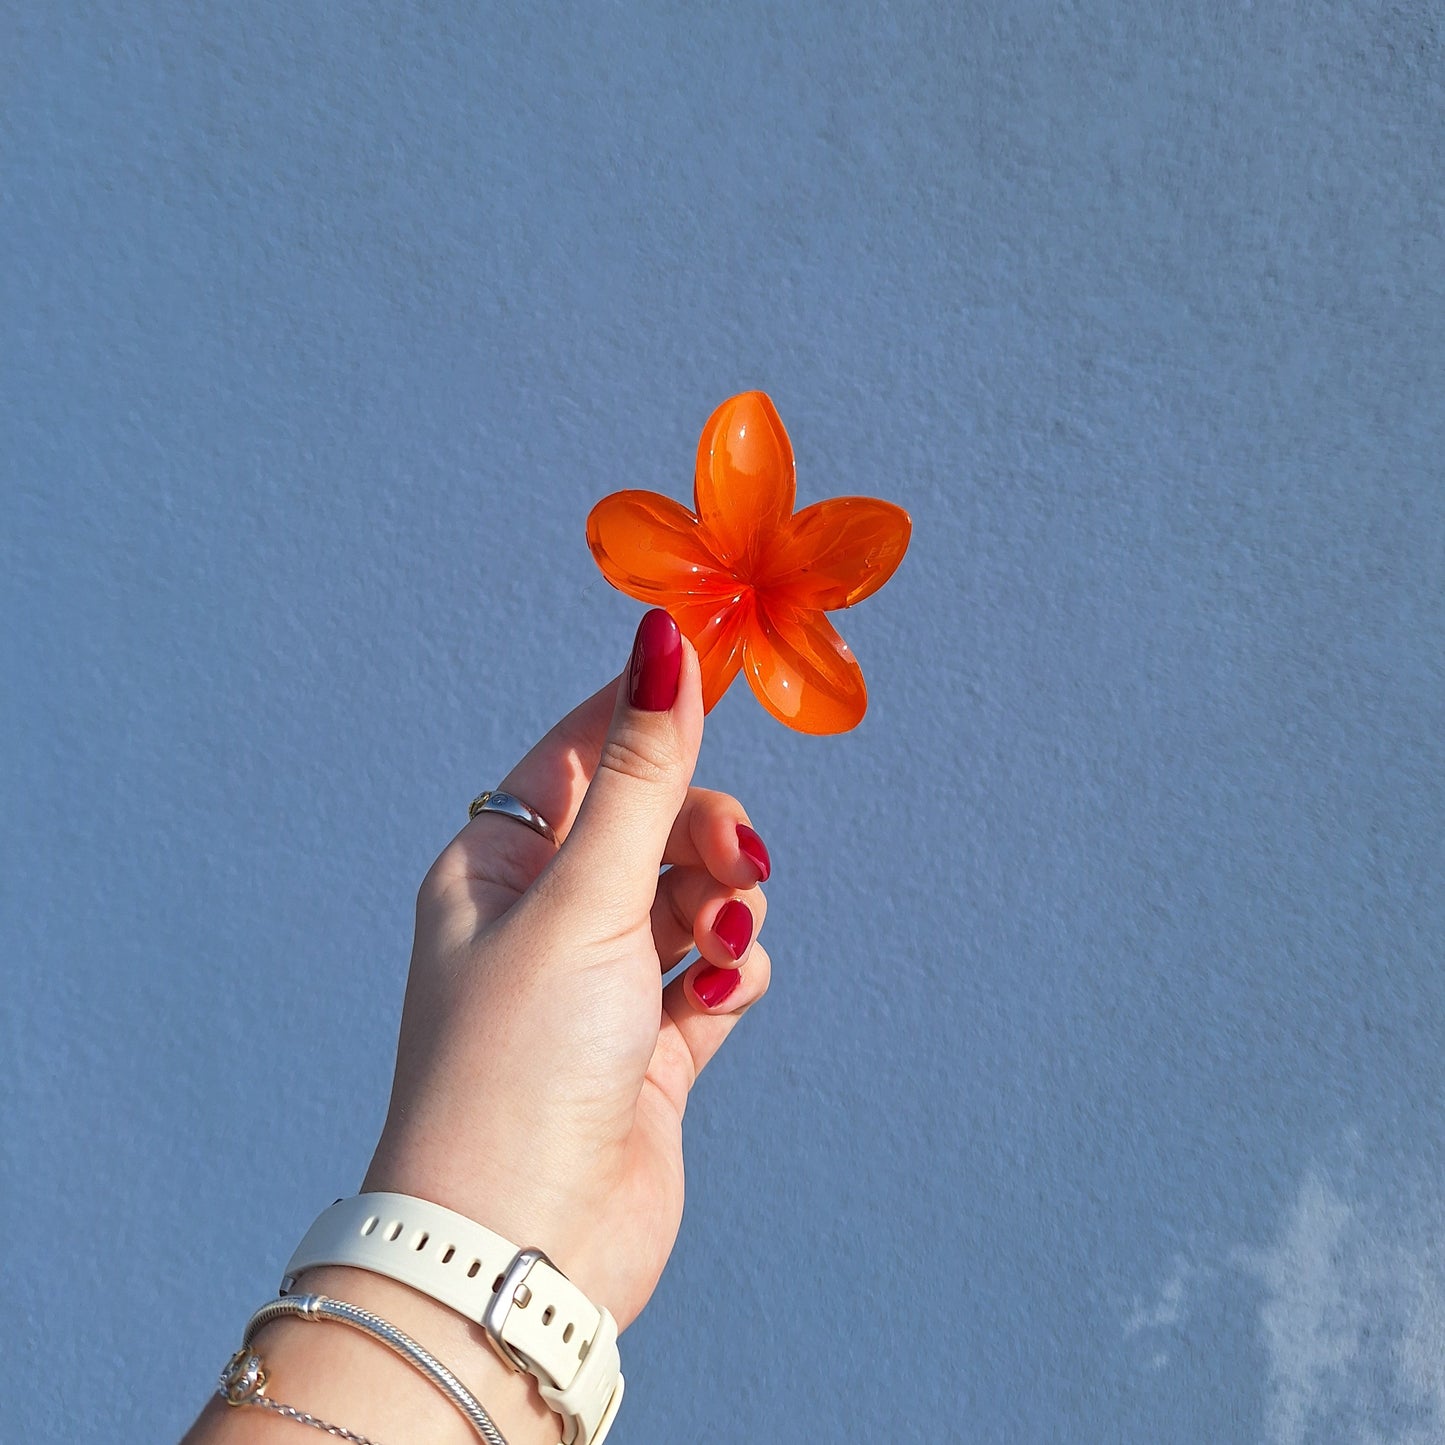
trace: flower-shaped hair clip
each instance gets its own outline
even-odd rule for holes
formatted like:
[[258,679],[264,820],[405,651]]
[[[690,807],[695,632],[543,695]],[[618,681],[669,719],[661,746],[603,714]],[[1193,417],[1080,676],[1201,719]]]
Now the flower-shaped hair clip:
[[866,711],[867,692],[858,662],[824,613],[854,605],[880,588],[897,568],[908,545],[912,524],[906,511],[885,501],[857,496],[830,498],[795,512],[795,467],[792,446],[770,397],[755,391],[733,396],[714,411],[699,439],[695,482],[695,512],[654,491],[626,490],[608,495],[593,508],[587,523],[588,545],[608,582],[641,602],[667,608],[699,653],[705,709],[713,707],[741,669],[764,707],[786,725],[804,733],[833,734],[855,727]]

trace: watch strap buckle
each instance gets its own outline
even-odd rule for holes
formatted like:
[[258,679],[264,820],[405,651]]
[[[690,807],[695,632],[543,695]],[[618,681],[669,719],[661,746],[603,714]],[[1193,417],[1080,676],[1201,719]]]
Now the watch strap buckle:
[[577,1441],[598,1445],[608,1432],[621,1404],[624,1387],[617,1344],[618,1330],[613,1315],[601,1308],[597,1326],[579,1353],[578,1366],[564,1386],[503,1336],[513,1309],[527,1309],[532,1299],[525,1280],[535,1265],[545,1264],[556,1271],[556,1266],[540,1248],[519,1249],[507,1267],[482,1316],[480,1322],[494,1351],[516,1372],[532,1374],[547,1405],[565,1421],[562,1445],[577,1445]]
[[525,1279],[536,1263],[544,1263],[556,1270],[556,1267],[544,1252],[537,1248],[527,1247],[518,1250],[508,1265],[483,1314],[480,1322],[493,1349],[505,1363],[517,1373],[532,1373],[533,1364],[504,1339],[502,1333],[513,1307],[525,1307],[530,1301],[530,1290],[523,1298],[518,1298],[526,1288]]

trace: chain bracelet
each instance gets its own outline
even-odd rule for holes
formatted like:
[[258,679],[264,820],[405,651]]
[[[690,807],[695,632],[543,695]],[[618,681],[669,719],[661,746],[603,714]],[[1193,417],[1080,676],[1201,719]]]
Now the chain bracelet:
[[231,1400],[223,1383],[219,1392],[232,1405],[256,1405],[270,1410],[279,1415],[317,1429],[336,1438],[351,1442],[351,1445],[379,1445],[375,1440],[343,1427],[330,1424],[308,1413],[258,1394],[239,1400]]
[[264,1393],[268,1377],[261,1356],[244,1345],[231,1358],[220,1376],[218,1394],[230,1406],[256,1405],[356,1445],[378,1445],[378,1443],[359,1433],[331,1424],[297,1408],[268,1398]]

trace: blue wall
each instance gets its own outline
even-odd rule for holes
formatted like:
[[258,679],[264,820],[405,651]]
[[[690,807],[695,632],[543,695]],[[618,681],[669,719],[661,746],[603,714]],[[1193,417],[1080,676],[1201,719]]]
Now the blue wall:
[[801,501],[864,490],[908,506],[916,540],[891,587],[841,621],[873,690],[863,727],[829,741],[785,733],[738,687],[711,716],[699,780],[740,793],[772,848],[773,990],[706,1077],[688,1117],[691,1200],[673,1267],[625,1342],[625,1440],[1434,1441],[1445,1439],[1445,1205],[1440,1204],[1445,863],[1445,24],[1434,4],[998,4],[659,6],[8,5],[0,45],[0,609],[4,1117],[0,1433],[5,1440],[160,1440],[180,1433],[313,1213],[357,1184],[384,1108],[416,883],[472,798],[565,709],[623,666],[638,608],[600,581],[582,538],[591,502],[621,485],[688,494],[695,436],[718,400],[748,386],[771,392],[797,446]]

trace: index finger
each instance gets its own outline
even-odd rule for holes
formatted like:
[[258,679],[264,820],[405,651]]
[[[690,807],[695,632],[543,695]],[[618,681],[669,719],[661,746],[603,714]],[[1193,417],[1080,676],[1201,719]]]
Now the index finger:
[[[512,794],[535,809],[553,828],[560,844],[573,824],[590,781],[597,768],[621,679],[619,675],[577,706],[550,729],[495,787]],[[437,861],[433,871],[435,882],[443,887],[460,880],[496,881],[520,893],[528,880],[494,878],[498,857],[514,859],[534,877],[557,851],[553,844],[511,819],[484,812],[469,821]]]

